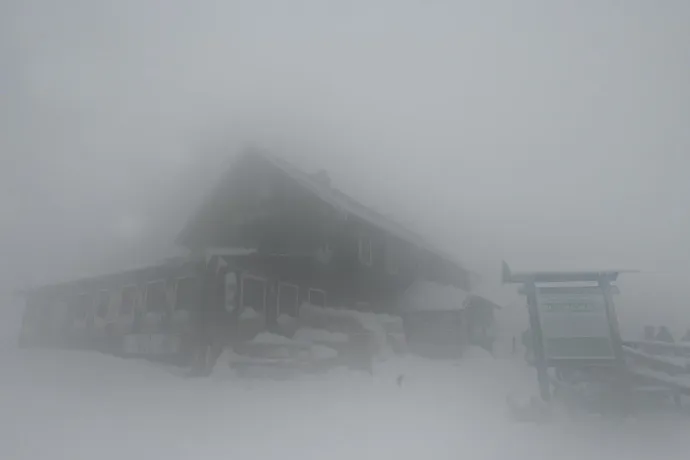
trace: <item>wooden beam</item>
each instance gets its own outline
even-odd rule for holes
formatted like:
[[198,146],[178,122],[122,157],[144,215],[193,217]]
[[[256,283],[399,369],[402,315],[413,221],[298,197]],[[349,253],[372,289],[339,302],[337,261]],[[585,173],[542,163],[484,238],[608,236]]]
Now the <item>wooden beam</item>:
[[536,294],[536,286],[532,283],[526,283],[524,287],[526,291],[530,323],[530,330],[533,349],[541,398],[547,402],[551,400],[550,381],[548,374],[548,364],[544,348],[543,334],[539,317]]
[[598,282],[603,279],[609,282],[615,281],[620,273],[637,273],[637,270],[604,270],[582,271],[564,271],[542,272],[531,272],[513,273],[505,261],[503,261],[502,278],[503,284],[520,284],[533,282],[538,283],[577,282]]

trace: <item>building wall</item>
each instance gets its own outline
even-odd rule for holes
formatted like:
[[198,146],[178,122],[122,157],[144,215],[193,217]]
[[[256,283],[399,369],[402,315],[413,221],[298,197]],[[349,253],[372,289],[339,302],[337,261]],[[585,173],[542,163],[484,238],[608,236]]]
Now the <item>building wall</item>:
[[407,312],[403,314],[403,321],[407,347],[411,352],[433,358],[451,358],[460,356],[465,348],[469,344],[468,323],[463,310],[459,310]]

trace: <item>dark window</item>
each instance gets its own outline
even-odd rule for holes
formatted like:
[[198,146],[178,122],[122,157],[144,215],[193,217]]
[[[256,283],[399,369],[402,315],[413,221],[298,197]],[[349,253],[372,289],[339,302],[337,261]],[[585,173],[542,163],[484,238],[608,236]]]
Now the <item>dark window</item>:
[[318,289],[309,289],[309,302],[311,305],[325,307],[326,303],[326,295],[325,291]]
[[167,309],[167,299],[165,286],[165,282],[161,281],[148,284],[147,288],[146,303],[146,312],[165,312]]
[[177,281],[176,294],[176,303],[175,310],[184,310],[191,311],[196,309],[198,304],[199,296],[198,282],[196,278],[184,278]]
[[110,301],[110,295],[108,291],[100,291],[99,294],[97,309],[97,315],[101,318],[106,318]]
[[136,290],[136,286],[128,286],[122,289],[122,296],[120,308],[120,314],[127,315],[133,313],[134,309]]
[[299,287],[295,285],[282,283],[279,286],[278,300],[279,314],[286,314],[294,317],[298,317],[299,303]]
[[250,307],[259,312],[263,312],[265,308],[265,280],[260,278],[244,277],[242,283],[242,301],[244,307]]

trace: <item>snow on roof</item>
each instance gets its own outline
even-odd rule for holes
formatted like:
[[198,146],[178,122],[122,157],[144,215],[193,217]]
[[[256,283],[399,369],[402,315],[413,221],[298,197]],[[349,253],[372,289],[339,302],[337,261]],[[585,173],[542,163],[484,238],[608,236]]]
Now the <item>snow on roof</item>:
[[683,391],[688,395],[690,392],[690,376],[686,374],[672,376],[666,373],[645,368],[637,367],[631,367],[630,372],[637,375],[649,378]]

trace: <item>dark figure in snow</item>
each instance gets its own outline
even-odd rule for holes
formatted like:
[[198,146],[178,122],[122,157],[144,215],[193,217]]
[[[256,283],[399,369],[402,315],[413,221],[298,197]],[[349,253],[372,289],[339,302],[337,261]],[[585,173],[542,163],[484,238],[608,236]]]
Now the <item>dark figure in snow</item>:
[[661,342],[674,343],[674,339],[668,328],[665,326],[661,326],[659,329],[655,338],[656,341]]

